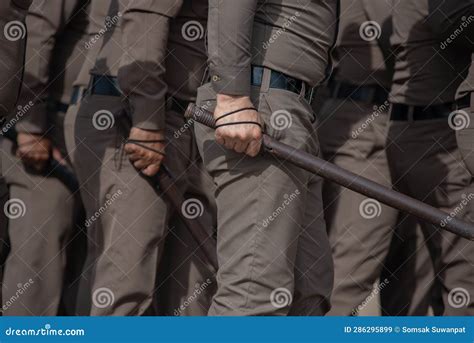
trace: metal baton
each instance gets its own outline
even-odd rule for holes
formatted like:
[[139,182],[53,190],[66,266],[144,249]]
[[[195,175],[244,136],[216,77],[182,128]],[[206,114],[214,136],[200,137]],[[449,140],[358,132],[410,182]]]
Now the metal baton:
[[[290,163],[351,190],[377,200],[389,206],[417,217],[425,221],[469,240],[474,241],[474,226],[469,223],[459,220],[436,208],[418,200],[381,185],[368,179],[348,171],[320,158],[277,141],[264,133],[263,138],[264,151],[270,154],[281,161]],[[186,117],[211,128],[215,128],[215,122],[212,113],[191,103],[185,114]]]

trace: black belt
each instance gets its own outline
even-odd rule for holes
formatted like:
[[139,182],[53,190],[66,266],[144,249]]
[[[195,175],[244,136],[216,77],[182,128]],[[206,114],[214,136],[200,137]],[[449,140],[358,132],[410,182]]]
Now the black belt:
[[[300,95],[304,88],[306,91],[304,97],[311,104],[314,91],[314,88],[307,85],[304,81],[296,79],[279,72],[270,69],[271,74],[270,77],[270,83],[269,87],[277,89],[287,90]],[[251,76],[251,85],[259,87],[262,85],[264,72],[265,68],[261,67],[253,66]]]
[[432,120],[448,118],[453,111],[454,103],[449,103],[445,104],[435,105],[425,107],[421,106],[412,106],[400,104],[393,104],[391,109],[390,120],[395,121],[407,121],[411,120],[415,121],[426,120]]
[[471,107],[473,105],[471,100],[473,97],[472,93],[467,95],[461,98],[456,101],[456,108],[459,109],[463,109]]
[[66,113],[68,110],[69,106],[70,105],[59,101],[51,100],[47,102],[47,105],[48,111],[55,112],[59,112]]
[[91,95],[117,96],[121,96],[122,94],[118,82],[117,77],[110,76],[106,75],[92,75],[89,87],[89,91]]
[[384,88],[378,85],[363,85],[359,86],[336,81],[331,81],[329,84],[330,93],[332,98],[345,99],[350,99],[354,101],[380,105],[385,103],[388,99],[388,91]]

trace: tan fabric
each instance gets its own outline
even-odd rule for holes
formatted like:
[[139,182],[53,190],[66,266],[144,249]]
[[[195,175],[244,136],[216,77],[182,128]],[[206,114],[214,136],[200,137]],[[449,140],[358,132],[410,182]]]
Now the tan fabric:
[[72,91],[72,85],[84,60],[85,48],[83,39],[88,25],[89,9],[87,0],[81,0],[67,1],[63,0],[37,1],[33,2],[26,20],[28,28],[28,42],[26,52],[24,83],[20,97],[19,102],[23,107],[31,101],[35,104],[30,109],[28,115],[23,117],[16,127],[18,131],[40,134],[48,133],[54,126],[48,108],[48,101],[69,103]]
[[390,4],[384,1],[372,0],[341,0],[341,12],[339,22],[339,35],[333,55],[336,71],[334,79],[348,83],[358,85],[374,84],[389,88],[391,83],[391,75],[393,71],[393,66],[385,62],[390,56],[389,38],[392,32],[391,13]]
[[9,36],[5,34],[0,35],[0,43],[2,47],[0,54],[0,59],[4,62],[0,64],[0,73],[1,77],[0,84],[9,86],[1,88],[0,95],[0,119],[10,114],[17,101],[23,73],[24,55],[26,40],[26,27],[17,27],[17,31],[11,23],[8,30],[5,26],[12,22],[19,21],[24,24],[27,10],[33,0],[17,0],[15,1],[2,1],[0,5],[0,29],[10,32]]
[[334,43],[337,27],[337,19],[338,1],[334,0],[301,1],[281,0],[264,1],[254,0],[241,0],[237,2],[230,0],[210,0],[209,5],[209,26],[208,45],[211,78],[215,92],[234,95],[250,95],[251,64],[267,67],[304,81],[313,86],[317,85],[325,78],[329,57],[328,51]]
[[[215,282],[208,266],[183,224],[176,220],[177,214],[165,201],[152,182],[139,174],[132,166],[123,150],[123,143],[128,136],[131,126],[137,123],[136,107],[127,105],[122,97],[89,95],[68,115],[68,130],[75,139],[68,141],[68,150],[74,155],[72,159],[79,178],[84,187],[81,192],[89,218],[108,201],[107,196],[122,191],[117,200],[107,206],[107,210],[91,224],[89,255],[80,299],[87,299],[78,313],[97,315],[204,315],[208,309]],[[212,234],[214,217],[212,194],[213,185],[204,177],[189,128],[184,130],[185,125],[183,115],[169,110],[164,115],[168,140],[166,165],[175,177],[186,199],[198,200],[203,205],[203,213],[200,219]],[[194,66],[201,66],[205,62],[203,37],[192,45],[196,50],[179,47],[183,42],[175,32],[181,32],[183,11],[172,23],[167,38],[168,30],[157,30],[171,24],[168,19],[152,11],[154,2],[137,2],[133,5],[146,4],[148,10],[136,14],[132,6],[124,15],[124,38],[130,34],[129,30],[139,29],[141,33],[147,32],[140,42],[134,37],[137,47],[144,44],[160,51],[172,50],[186,67],[169,70],[179,79],[198,77],[192,73]],[[120,28],[116,27],[105,36],[92,73],[117,76],[119,60],[123,51]],[[147,94],[162,94],[153,87],[162,85],[159,75],[150,74],[151,83],[138,84],[135,98],[140,102],[148,102]],[[113,126],[103,131],[97,130],[93,124],[93,115],[101,110],[109,111],[113,116]],[[111,302],[104,306],[97,302],[100,293],[110,295]],[[181,92],[177,89],[176,98],[185,99],[191,91],[186,84]],[[163,62],[158,54],[147,57],[154,66]],[[156,23],[155,29],[148,31],[143,29],[146,22]],[[124,9],[124,3],[112,1],[112,7]],[[141,93],[138,88],[145,86],[148,93]],[[126,80],[122,83],[126,90],[128,82],[133,80]],[[137,49],[138,54],[148,49]],[[149,64],[143,64],[143,68],[150,68]],[[144,60],[137,54],[138,61]],[[119,72],[121,77],[127,73]]]
[[[219,266],[217,277],[218,289],[209,311],[209,315],[303,315],[324,315],[329,309],[329,298],[333,284],[332,259],[324,223],[321,193],[321,179],[289,164],[280,164],[266,154],[252,159],[230,151],[215,143],[213,131],[198,124],[195,129],[199,149],[206,167],[217,187],[216,196],[218,219],[217,247]],[[316,155],[320,152],[317,140],[312,134],[312,112],[308,103],[300,95],[285,91],[268,88],[269,72],[265,72],[266,83],[259,89],[252,86],[252,99],[267,126],[267,133],[277,139],[294,147]],[[292,126],[283,130],[272,129],[270,118],[275,111],[286,109],[291,112]],[[208,83],[200,88],[198,94],[198,104],[208,104],[211,111],[215,103],[215,93]]]
[[[393,144],[388,145],[387,152],[389,164],[395,187],[400,191],[454,215],[458,218],[471,222],[474,218],[473,212],[474,206],[470,201],[474,193],[474,187],[472,183],[472,177],[462,161],[456,142],[455,133],[449,126],[446,120],[437,120],[410,122],[392,122],[389,129],[388,138]],[[429,250],[433,264],[437,281],[441,284],[442,297],[444,308],[443,315],[472,315],[474,310],[473,294],[474,286],[474,271],[472,267],[474,260],[474,244],[466,240],[428,224],[422,222],[422,227],[425,238],[425,243]],[[453,305],[453,293],[460,290],[470,295],[470,302],[461,307]]]
[[36,174],[24,168],[21,162],[15,156],[15,148],[11,142],[3,139],[1,143],[1,149],[9,154],[2,154],[3,166],[3,171],[10,190],[10,199],[21,205],[24,210],[23,215],[18,218],[9,220],[9,237],[11,250],[6,262],[2,289],[4,300],[14,298],[18,290],[26,284],[26,289],[20,298],[13,301],[3,313],[7,315],[20,316],[54,316],[58,314],[60,300],[62,293],[66,260],[66,247],[74,226],[74,211],[76,204],[76,200],[69,190],[53,174],[48,177]]
[[393,12],[394,33],[391,40],[395,54],[395,71],[390,99],[394,103],[400,103],[409,105],[422,106],[454,102],[457,89],[467,74],[471,61],[470,54],[460,54],[452,44],[443,48],[435,28],[437,26],[428,20],[438,8],[433,6],[429,0],[410,0],[400,1],[392,0]]
[[[10,191],[10,196],[23,202],[27,210],[25,216],[18,220],[12,220],[9,224],[9,233],[11,244],[11,253],[6,263],[3,287],[4,296],[15,294],[19,283],[24,284],[33,274],[35,282],[27,296],[23,297],[21,302],[15,302],[4,314],[9,315],[57,315],[65,277],[66,250],[69,238],[77,234],[74,232],[79,205],[78,200],[54,174],[38,174],[27,168],[15,156],[15,146],[9,141],[3,140],[1,144],[8,153],[4,158],[5,162],[4,171]],[[88,1],[34,1],[27,17],[29,38],[26,49],[25,80],[20,99],[22,105],[28,104],[30,108],[15,128],[19,131],[47,134],[52,140],[54,145],[66,156],[63,129],[64,114],[55,108],[48,108],[45,103],[52,101],[68,103],[71,96],[73,80],[77,77],[84,55],[84,38],[88,21]]]
[[[324,195],[326,216],[333,252],[335,267],[335,286],[332,298],[332,308],[329,315],[350,315],[357,312],[357,308],[370,294],[380,274],[392,237],[392,232],[397,223],[398,211],[369,199],[365,196],[351,191],[332,183],[326,183]],[[387,106],[382,107],[380,111],[374,110],[374,105],[334,99],[328,99],[322,109],[320,125],[318,129],[323,155],[328,160],[343,168],[390,188],[391,182],[385,152],[385,137],[388,118]],[[369,210],[371,202],[374,210],[373,216]]]

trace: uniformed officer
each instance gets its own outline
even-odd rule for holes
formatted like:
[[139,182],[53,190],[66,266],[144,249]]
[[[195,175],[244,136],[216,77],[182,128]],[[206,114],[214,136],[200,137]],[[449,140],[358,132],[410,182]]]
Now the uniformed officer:
[[[23,74],[24,58],[24,53],[26,38],[26,34],[25,17],[32,0],[13,0],[11,1],[3,1],[0,5],[0,28],[4,34],[0,36],[0,59],[4,62],[0,64],[0,84],[3,85],[0,92],[0,124],[2,127],[2,134],[4,133],[3,126],[9,123],[12,118],[5,118],[11,114],[17,100]],[[8,221],[7,211],[4,210],[9,197],[7,185],[2,173],[1,157],[0,160],[0,209],[0,249],[0,262],[2,267],[9,252],[8,235],[7,229]]]
[[[441,209],[447,211],[446,222],[454,216],[469,221],[473,220],[473,205],[469,204],[474,190],[471,176],[461,159],[460,153],[457,147],[455,133],[450,127],[449,118],[455,106],[455,97],[456,91],[468,71],[471,59],[470,54],[460,54],[452,47],[444,47],[437,35],[438,28],[433,16],[439,9],[432,1],[422,2],[414,0],[392,1],[394,30],[391,42],[395,53],[395,70],[390,95],[392,104],[388,137],[387,155],[395,187],[400,191]],[[472,315],[474,308],[472,289],[474,291],[474,244],[453,234],[441,230],[437,227],[423,223],[422,227],[428,249],[432,259],[437,281],[440,282],[445,315]],[[440,226],[447,225],[443,221]]]
[[446,48],[450,46],[458,50],[460,54],[471,53],[471,65],[468,74],[465,79],[460,85],[456,94],[456,110],[452,113],[451,122],[453,128],[456,132],[457,140],[459,148],[468,169],[474,175],[474,84],[474,39],[474,24],[474,1],[470,0],[464,0],[446,3],[439,0],[430,0],[441,9],[434,15],[432,20],[436,22],[436,26],[438,29],[442,47]]
[[[204,191],[214,188],[203,176],[193,148],[193,142],[182,115],[187,103],[193,100],[205,68],[204,31],[207,13],[206,2],[176,1],[136,1],[130,2],[113,0],[111,4],[120,19],[114,29],[105,33],[101,47],[91,74],[89,85],[74,121],[75,142],[69,147],[73,154],[74,165],[82,185],[81,194],[86,205],[89,220],[90,244],[87,278],[90,303],[80,314],[102,315],[187,314],[205,314],[209,305],[210,295],[215,283],[206,262],[198,255],[196,245],[182,226],[172,227],[168,237],[176,235],[177,241],[168,252],[162,250],[168,230],[167,225],[173,211],[157,189],[152,178],[159,172],[164,154],[166,167],[171,171],[191,207],[183,206],[184,216],[199,217],[212,234],[213,221],[212,200]],[[170,265],[157,267],[164,253]],[[152,301],[156,292],[158,303]]]
[[319,153],[318,141],[312,131],[314,118],[310,105],[312,88],[323,81],[328,64],[328,55],[336,37],[338,1],[284,1],[273,2],[252,0],[238,1],[225,1],[210,0],[208,50],[210,62],[210,83],[201,87],[198,93],[199,104],[210,102],[218,127],[215,132],[200,125],[195,128],[199,148],[206,167],[217,186],[216,196],[218,215],[218,251],[219,269],[217,277],[218,289],[208,315],[322,315],[330,309],[329,301],[333,280],[332,260],[322,212],[321,179],[290,165],[278,163],[267,155],[259,155],[263,131],[280,141],[315,155]]
[[64,139],[63,135],[62,124],[71,94],[72,84],[84,57],[84,43],[80,40],[88,22],[88,0],[68,1],[64,0],[38,1],[33,2],[26,20],[28,31],[24,83],[18,104],[22,107],[22,113],[19,117],[14,129],[9,130],[6,135],[17,132],[16,143],[4,138],[1,143],[3,148],[8,154],[2,155],[4,172],[10,191],[10,201],[15,202],[19,210],[14,216],[10,216],[9,233],[11,252],[6,262],[3,284],[3,293],[6,299],[14,298],[20,288],[27,287],[20,299],[13,301],[4,311],[4,315],[57,315],[63,288],[66,258],[66,246],[73,231],[77,203],[72,190],[49,170],[47,166],[53,157],[66,167]]
[[[329,98],[321,108],[319,130],[322,153],[324,157],[337,165],[388,187],[392,184],[385,151],[385,141],[389,107],[388,96],[393,70],[389,38],[392,32],[391,7],[387,2],[374,0],[360,0],[354,1],[342,0],[338,41],[334,53],[336,70],[329,83]],[[335,269],[335,286],[332,296],[332,308],[328,315],[353,315],[365,308],[364,300],[369,297],[380,274],[392,239],[399,215],[397,211],[376,201],[329,182],[324,187],[324,201],[329,234],[333,250]],[[426,314],[428,307],[426,303],[415,305],[413,311],[418,314]],[[394,287],[387,278],[383,278],[377,287],[380,290]],[[416,233],[413,221],[404,221],[403,232],[412,231]],[[426,299],[422,294],[417,294],[414,302]],[[429,286],[420,287],[426,293]],[[427,258],[427,250],[421,250]],[[415,260],[411,252],[409,259]],[[404,289],[405,293],[410,293],[409,289]],[[400,231],[394,235],[399,237]]]

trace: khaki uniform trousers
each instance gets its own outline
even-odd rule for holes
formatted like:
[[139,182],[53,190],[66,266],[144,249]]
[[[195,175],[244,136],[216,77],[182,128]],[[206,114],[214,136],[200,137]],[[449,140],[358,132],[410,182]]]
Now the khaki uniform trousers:
[[[374,285],[380,278],[392,239],[400,239],[405,236],[405,231],[413,231],[416,237],[416,222],[404,220],[403,229],[396,230],[399,214],[396,210],[358,193],[349,190],[328,181],[324,187],[324,201],[329,234],[333,252],[335,268],[335,285],[332,297],[332,308],[328,315],[353,315],[364,311],[368,299],[372,298],[375,291],[399,299],[401,295],[400,290],[392,285],[392,274],[388,272],[388,277],[382,278],[374,290]],[[340,99],[328,99],[321,108],[319,132],[323,156],[329,161],[343,168],[390,188],[392,183],[385,150],[386,133],[388,121],[388,104],[378,106],[371,104]],[[427,314],[428,304],[419,304],[418,310]],[[426,249],[423,260],[429,261]],[[432,277],[426,281],[431,286]],[[409,253],[408,257],[413,258],[413,253]],[[389,309],[381,309],[387,311],[393,312]],[[409,289],[404,290],[411,294]]]
[[[205,165],[217,186],[216,194],[217,210],[217,245],[219,269],[217,276],[218,288],[208,315],[324,315],[330,308],[329,302],[333,281],[333,264],[324,219],[321,193],[322,179],[289,164],[278,162],[267,154],[251,158],[229,151],[215,142],[213,130],[196,124],[195,129],[199,149]],[[302,96],[288,91],[269,88],[269,73],[267,69],[264,73],[262,88],[252,87],[252,100],[266,124],[266,132],[277,140],[315,155],[319,154],[319,144],[313,133],[313,116],[310,106]],[[198,103],[202,105],[208,104],[211,112],[214,108],[216,95],[208,83],[198,90]]]
[[[45,175],[37,173],[25,167],[15,155],[16,145],[4,138],[1,142],[3,172],[9,188],[12,210],[15,206],[20,212],[10,217],[8,232],[11,250],[5,265],[3,284],[2,290],[5,302],[8,298],[11,303],[4,312],[5,315],[24,316],[54,316],[58,314],[64,287],[68,244],[75,233],[75,221],[79,211],[76,197],[66,185],[52,174]],[[64,152],[64,145],[54,130],[52,135],[56,145]],[[62,118],[65,114],[57,114],[56,130],[62,131]],[[17,297],[18,292],[24,284],[29,284],[28,288],[21,296]]]
[[[388,135],[389,144],[387,148],[387,156],[395,188],[406,194],[440,209],[453,216],[469,222],[474,221],[474,205],[471,201],[474,196],[474,186],[472,182],[472,177],[462,161],[460,152],[457,146],[455,131],[451,129],[446,118],[437,120],[412,121],[394,121],[390,123]],[[427,223],[421,223],[425,241],[432,260],[436,281],[440,286],[443,310],[442,315],[472,315],[474,310],[474,268],[474,243]]]
[[[207,264],[201,257],[195,243],[181,224],[172,222],[168,234],[168,222],[173,216],[173,211],[150,180],[140,175],[129,161],[123,149],[124,143],[129,134],[130,121],[124,109],[124,102],[119,96],[87,95],[78,106],[68,112],[66,133],[68,150],[81,185],[81,193],[88,217],[89,245],[88,258],[82,281],[80,296],[84,304],[79,313],[85,315],[140,315],[155,314],[204,315],[207,311],[215,282]],[[200,218],[211,236],[213,215],[211,201],[203,190],[207,187],[205,180],[197,171],[199,165],[192,161],[188,144],[192,143],[189,131],[167,145],[167,167],[178,180],[178,184],[187,186],[183,193],[207,209]],[[184,117],[169,111],[168,133],[178,131],[184,124]],[[101,119],[109,122],[105,129],[100,126],[99,119],[93,115],[103,110]],[[165,267],[158,267],[164,253],[168,263]],[[164,252],[164,245],[167,234],[175,244],[167,242],[166,247],[170,250]],[[166,304],[159,303],[159,298],[167,300]]]

